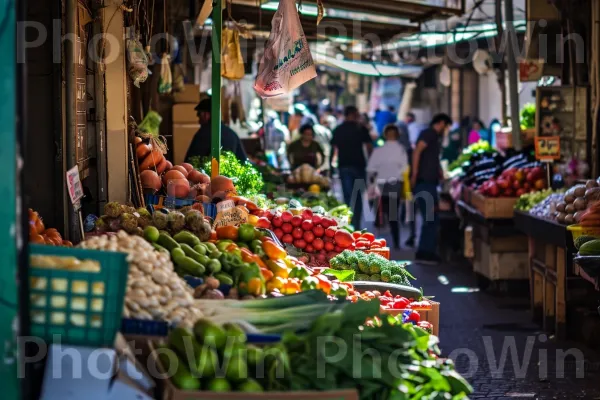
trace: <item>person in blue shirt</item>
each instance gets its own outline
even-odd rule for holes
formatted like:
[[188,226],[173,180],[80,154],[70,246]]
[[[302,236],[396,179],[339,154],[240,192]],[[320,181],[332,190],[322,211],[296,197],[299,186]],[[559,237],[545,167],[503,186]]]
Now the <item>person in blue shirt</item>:
[[[211,97],[201,101],[195,108],[201,127],[195,135],[189,147],[185,159],[188,163],[192,157],[200,156],[201,157],[209,157],[211,154]],[[233,130],[223,123],[221,123],[221,151],[231,151],[241,162],[247,161],[247,156],[239,138]]]
[[389,106],[386,110],[380,110],[376,112],[375,118],[375,122],[377,129],[378,133],[380,136],[383,134],[385,127],[389,124],[395,124],[397,121],[397,116],[395,112],[395,108],[393,106]]

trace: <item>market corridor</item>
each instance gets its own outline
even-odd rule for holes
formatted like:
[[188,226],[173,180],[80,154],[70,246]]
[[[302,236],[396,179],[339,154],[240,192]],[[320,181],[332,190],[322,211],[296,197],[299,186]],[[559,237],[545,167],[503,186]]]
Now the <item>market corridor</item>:
[[[583,348],[580,344],[566,343],[556,344],[531,322],[528,299],[509,296],[493,295],[478,291],[472,271],[465,267],[444,265],[430,266],[413,264],[409,269],[418,279],[418,286],[427,288],[426,295],[433,296],[441,303],[440,322],[441,349],[444,357],[450,356],[456,362],[458,371],[466,377],[474,387],[474,392],[470,399],[482,399],[503,400],[525,398],[544,400],[600,399],[600,359],[597,354]],[[577,362],[572,355],[579,351],[584,354],[585,362]],[[396,259],[407,259],[411,254],[403,251],[396,255]],[[566,353],[565,362],[561,361],[561,351]],[[512,354],[515,344],[517,359]],[[548,362],[544,368],[544,356]]]

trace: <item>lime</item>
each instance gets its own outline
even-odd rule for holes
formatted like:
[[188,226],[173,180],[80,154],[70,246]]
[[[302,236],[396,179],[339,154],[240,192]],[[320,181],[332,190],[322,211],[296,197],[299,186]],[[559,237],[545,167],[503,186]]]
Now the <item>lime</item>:
[[226,335],[229,339],[233,338],[241,343],[245,343],[247,339],[245,332],[236,324],[232,323],[227,323],[223,325],[223,327]]
[[208,346],[203,346],[201,350],[197,355],[197,372],[200,377],[205,378],[211,378],[215,376],[215,372],[218,366],[218,355],[213,349]]
[[222,350],[223,360],[227,362],[235,355],[243,355],[245,348],[244,344],[234,340],[228,339],[225,346]]
[[227,392],[231,391],[231,387],[228,381],[224,378],[215,378],[211,380],[210,380],[207,385],[206,390],[214,392]]
[[229,381],[236,382],[244,380],[248,378],[248,368],[245,360],[242,354],[234,354],[228,361],[226,365],[226,377]]
[[245,392],[249,393],[256,392],[262,392],[264,391],[260,383],[253,379],[250,378],[237,385],[237,390],[240,392]]
[[206,267],[210,272],[215,273],[220,272],[222,267],[220,261],[216,259],[214,259],[210,261]]
[[159,230],[156,227],[152,226],[147,226],[144,230],[144,238],[148,241],[152,243],[153,243],[157,242],[160,234]]
[[214,345],[218,349],[223,349],[227,342],[227,337],[223,328],[209,321],[205,320],[198,320],[194,326],[193,331],[196,338],[199,343],[210,346]]
[[253,225],[249,224],[242,224],[239,228],[238,233],[240,242],[250,242],[254,240],[255,236],[255,229]]
[[264,355],[263,354],[262,349],[252,345],[250,345],[246,347],[247,353],[247,361],[249,365],[257,366],[258,364],[262,363]]

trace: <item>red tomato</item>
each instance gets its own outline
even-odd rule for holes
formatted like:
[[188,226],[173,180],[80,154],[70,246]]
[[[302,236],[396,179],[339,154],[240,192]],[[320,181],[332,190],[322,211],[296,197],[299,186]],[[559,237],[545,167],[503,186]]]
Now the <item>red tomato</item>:
[[282,229],[284,233],[292,233],[293,230],[293,226],[289,223],[284,223],[281,228]]
[[312,230],[316,237],[323,237],[325,234],[325,230],[322,225],[317,225],[315,226],[314,226],[313,230]]
[[271,223],[268,218],[262,217],[258,219],[257,224],[256,226],[259,228],[270,229],[271,227]]
[[386,292],[384,292],[383,296],[386,297],[392,298],[394,297],[389,290],[386,290]]
[[349,232],[342,230],[338,230],[335,234],[335,236],[334,236],[336,244],[342,248],[347,248],[351,246],[354,242],[354,240],[352,236]]
[[321,251],[324,247],[324,243],[322,239],[318,238],[316,238],[312,243],[313,246],[316,251]]
[[313,228],[313,224],[312,220],[308,220],[308,219],[302,222],[301,226],[304,231],[311,231]]
[[312,243],[315,239],[315,235],[310,231],[305,231],[303,235],[304,240],[308,243]]
[[293,218],[293,214],[289,211],[284,211],[281,216],[281,217],[284,223],[285,222],[290,223]]
[[394,306],[394,308],[403,309],[408,308],[406,307],[410,304],[410,300],[407,299],[403,297],[398,298],[398,296],[396,296]]
[[365,240],[371,243],[375,241],[375,237],[374,234],[368,232],[361,234],[360,238]]
[[335,246],[334,249],[335,252],[337,253],[341,253],[343,250],[344,249],[339,246]]
[[281,227],[283,225],[283,221],[281,217],[280,216],[277,216],[273,217],[272,221],[271,221],[274,227]]
[[335,245],[331,242],[325,242],[324,245],[324,249],[329,252],[333,251],[335,247]]
[[322,216],[318,214],[314,214],[312,218],[312,221],[314,225],[320,224],[322,222],[323,218]]
[[333,227],[329,226],[331,227],[326,228],[325,233],[326,236],[332,238],[334,237],[337,230],[337,228]]
[[333,221],[331,219],[327,217],[323,217],[320,223],[320,224],[326,229],[331,226],[332,226],[331,222]]
[[361,232],[357,231],[356,231],[352,233],[352,237],[356,240],[361,237]]
[[304,240],[300,239],[296,240],[295,239],[293,243],[294,245],[294,246],[300,249],[305,249],[307,244],[306,243]]
[[304,233],[302,229],[298,227],[295,227],[292,232],[292,237],[293,235],[294,239],[300,239],[303,237],[303,233]]
[[371,249],[380,249],[382,248],[381,244],[376,243],[372,243],[369,247]]
[[381,242],[382,247],[386,247],[387,246],[387,242],[386,239],[382,239],[384,238],[378,240]]
[[313,213],[311,209],[307,208],[303,210],[301,216],[303,220],[310,219],[312,219],[313,215]]
[[293,239],[292,235],[288,234],[284,234],[286,235],[283,235],[282,239],[281,239],[283,243],[287,244],[291,244],[293,243]]
[[420,315],[419,313],[415,311],[411,311],[407,319],[407,322],[412,322],[419,323],[420,321]]
[[300,227],[302,223],[303,220],[301,216],[297,215],[294,215],[291,221],[292,226],[296,227]]
[[279,240],[283,239],[284,233],[281,228],[276,228],[274,231],[274,233]]
[[314,252],[314,248],[311,244],[307,244],[305,248],[305,251],[308,253],[312,253]]
[[265,216],[271,221],[277,214],[278,213],[274,210],[268,210]]

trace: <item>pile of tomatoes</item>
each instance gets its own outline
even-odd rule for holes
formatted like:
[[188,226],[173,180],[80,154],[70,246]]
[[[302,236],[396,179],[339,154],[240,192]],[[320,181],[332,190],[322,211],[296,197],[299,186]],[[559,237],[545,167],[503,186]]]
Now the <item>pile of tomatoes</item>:
[[53,228],[46,229],[41,217],[36,211],[29,209],[29,243],[42,244],[53,246],[59,246],[72,247],[73,245],[70,241],[64,240],[59,232]]

